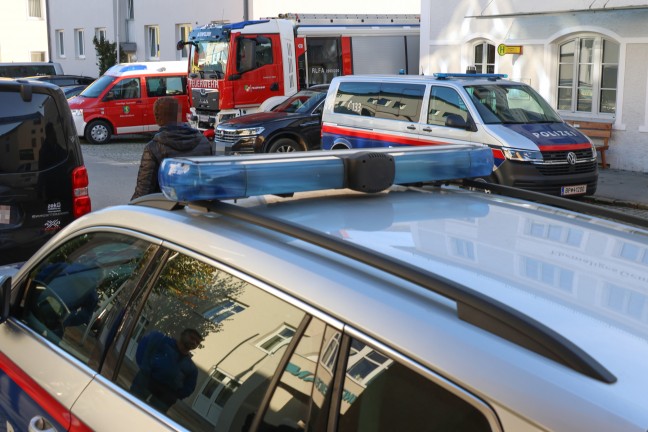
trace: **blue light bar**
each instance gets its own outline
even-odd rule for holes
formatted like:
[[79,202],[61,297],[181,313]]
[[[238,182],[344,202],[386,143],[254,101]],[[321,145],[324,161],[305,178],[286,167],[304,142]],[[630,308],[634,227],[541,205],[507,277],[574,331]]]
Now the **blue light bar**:
[[492,74],[476,73],[472,74],[468,73],[434,73],[433,76],[438,79],[455,78],[478,78],[497,79],[506,78],[509,76],[506,74]]
[[[485,145],[446,145],[433,147],[396,149],[388,148],[355,150],[300,152],[286,155],[268,154],[258,155],[180,158],[163,159],[159,172],[159,181],[162,192],[169,199],[184,202],[200,200],[215,200],[234,199],[267,194],[286,194],[297,192],[349,188],[349,180],[355,173],[349,173],[349,165],[345,161],[357,153],[383,153],[392,158],[394,165],[394,177],[390,184],[406,184],[435,181],[446,181],[464,178],[487,177],[493,172],[493,152]],[[368,171],[365,175],[380,177],[384,173]]]

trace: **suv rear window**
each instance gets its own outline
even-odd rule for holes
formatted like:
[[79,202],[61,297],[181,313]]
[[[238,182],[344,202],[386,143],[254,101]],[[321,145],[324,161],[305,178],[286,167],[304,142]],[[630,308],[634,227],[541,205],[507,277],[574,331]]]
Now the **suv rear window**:
[[42,171],[57,165],[65,160],[67,156],[67,142],[55,100],[47,94],[33,93],[31,101],[24,101],[20,93],[11,91],[0,91],[0,174],[23,173]]

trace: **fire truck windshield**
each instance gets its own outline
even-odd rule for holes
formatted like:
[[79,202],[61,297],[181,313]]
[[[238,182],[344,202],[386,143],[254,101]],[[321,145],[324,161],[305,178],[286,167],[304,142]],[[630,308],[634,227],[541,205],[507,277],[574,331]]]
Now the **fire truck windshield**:
[[228,57],[229,42],[220,41],[218,42],[201,41],[192,46],[191,60],[192,58],[191,71],[194,73],[199,73],[202,78],[214,78],[213,74],[217,78],[223,78],[225,73]]

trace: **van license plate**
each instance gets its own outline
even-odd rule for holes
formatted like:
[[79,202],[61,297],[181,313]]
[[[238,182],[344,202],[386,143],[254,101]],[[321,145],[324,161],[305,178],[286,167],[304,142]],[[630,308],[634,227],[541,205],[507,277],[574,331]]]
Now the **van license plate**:
[[582,194],[586,193],[587,187],[587,185],[576,185],[572,186],[567,186],[561,187],[561,194],[562,196],[578,194]]

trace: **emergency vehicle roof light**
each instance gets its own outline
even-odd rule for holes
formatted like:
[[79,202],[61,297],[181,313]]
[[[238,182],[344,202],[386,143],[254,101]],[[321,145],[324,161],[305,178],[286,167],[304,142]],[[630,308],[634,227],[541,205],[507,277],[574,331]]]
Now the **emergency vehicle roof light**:
[[494,80],[507,78],[509,76],[506,74],[495,74],[473,73],[434,73],[433,76],[438,79],[457,78],[484,78]]
[[386,148],[361,151],[302,152],[286,155],[266,154],[262,155],[172,158],[163,160],[159,173],[159,183],[162,191],[167,198],[176,201],[216,200],[233,199],[269,194],[277,195],[308,191],[348,188],[360,191],[375,192],[386,189],[393,184],[407,184],[436,181],[448,181],[456,179],[486,177],[492,173],[493,159],[491,150],[487,146],[467,144],[403,149]]

